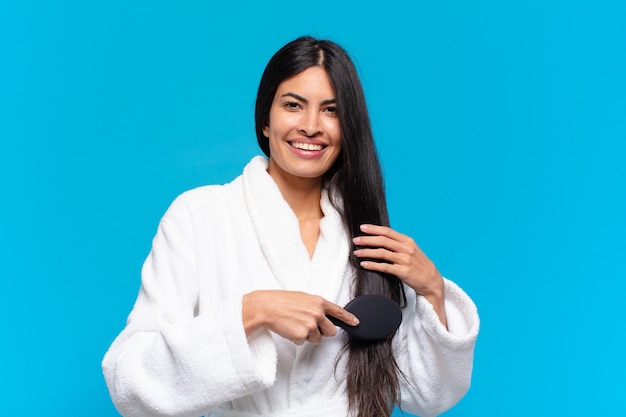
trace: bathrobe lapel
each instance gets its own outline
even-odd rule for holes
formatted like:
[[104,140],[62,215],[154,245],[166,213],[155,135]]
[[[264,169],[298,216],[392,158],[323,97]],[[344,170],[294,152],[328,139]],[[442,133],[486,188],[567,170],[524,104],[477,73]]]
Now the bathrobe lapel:
[[243,174],[243,187],[245,200],[255,233],[264,255],[280,287],[287,290],[303,291],[319,295],[333,302],[337,302],[342,281],[349,275],[348,259],[349,241],[340,215],[330,202],[327,191],[323,190],[321,201],[321,206],[324,216],[320,223],[320,235],[313,258],[309,259],[308,253],[301,238],[298,222],[294,212],[283,198],[281,192],[267,171],[268,161],[262,157],[256,157],[245,168]]

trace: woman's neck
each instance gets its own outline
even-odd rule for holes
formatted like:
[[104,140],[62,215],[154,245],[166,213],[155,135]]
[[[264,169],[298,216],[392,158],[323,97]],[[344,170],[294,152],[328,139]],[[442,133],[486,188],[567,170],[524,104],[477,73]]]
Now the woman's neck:
[[322,213],[320,205],[322,182],[322,178],[306,178],[286,175],[278,170],[272,170],[270,165],[268,172],[280,190],[282,195],[299,219],[301,216],[306,217],[322,217]]
[[311,259],[312,259],[320,232],[319,223],[323,215],[320,204],[322,185],[322,178],[313,179],[305,178],[286,178],[282,176],[274,175],[270,174],[276,183],[283,197],[295,214],[299,222],[301,237]]

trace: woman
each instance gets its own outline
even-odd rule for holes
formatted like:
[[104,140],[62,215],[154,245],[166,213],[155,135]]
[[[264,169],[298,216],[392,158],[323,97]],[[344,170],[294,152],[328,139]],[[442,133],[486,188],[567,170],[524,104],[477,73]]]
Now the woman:
[[[113,401],[124,416],[389,416],[394,405],[420,416],[434,416],[453,406],[469,388],[478,318],[474,304],[459,287],[444,278],[411,239],[389,228],[381,171],[376,154],[362,89],[354,66],[344,50],[332,42],[303,37],[286,45],[271,58],[260,81],[255,116],[258,143],[268,158],[255,157],[239,177],[227,185],[201,187],[179,196],[164,215],[142,272],[142,287],[126,326],[104,357],[103,370]],[[355,326],[359,320],[341,307],[353,297],[373,293],[386,295],[403,306],[403,321],[395,335],[378,342],[361,342],[337,331],[327,314]]]

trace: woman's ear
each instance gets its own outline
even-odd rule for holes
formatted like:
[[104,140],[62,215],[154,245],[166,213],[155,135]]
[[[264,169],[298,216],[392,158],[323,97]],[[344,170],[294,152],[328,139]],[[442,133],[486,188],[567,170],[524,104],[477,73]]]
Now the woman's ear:
[[266,124],[263,128],[262,132],[265,137],[269,139],[269,126],[267,125]]

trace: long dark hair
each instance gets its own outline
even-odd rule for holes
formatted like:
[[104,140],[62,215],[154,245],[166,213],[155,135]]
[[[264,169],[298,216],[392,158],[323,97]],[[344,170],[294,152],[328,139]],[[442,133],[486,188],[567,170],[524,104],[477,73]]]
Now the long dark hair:
[[[310,37],[301,37],[285,45],[271,58],[261,78],[255,108],[255,122],[258,144],[266,155],[270,156],[269,143],[262,130],[268,125],[270,108],[279,84],[313,66],[319,66],[326,70],[335,92],[342,139],[342,149],[340,157],[326,174],[324,180],[332,196],[335,190],[341,197],[342,202],[332,201],[343,216],[350,238],[361,235],[360,225],[365,223],[389,225],[383,177],[374,142],[363,90],[353,62],[343,48],[329,40],[320,40]],[[392,348],[393,335],[385,340],[374,342],[365,342],[349,338],[345,348],[349,353],[347,365],[347,391],[349,406],[360,417],[389,416],[400,398],[399,377],[400,372],[394,358]],[[353,295],[382,294],[396,301],[403,307],[407,302],[400,280],[390,275],[377,273],[363,269],[351,250],[350,259],[354,272]]]

